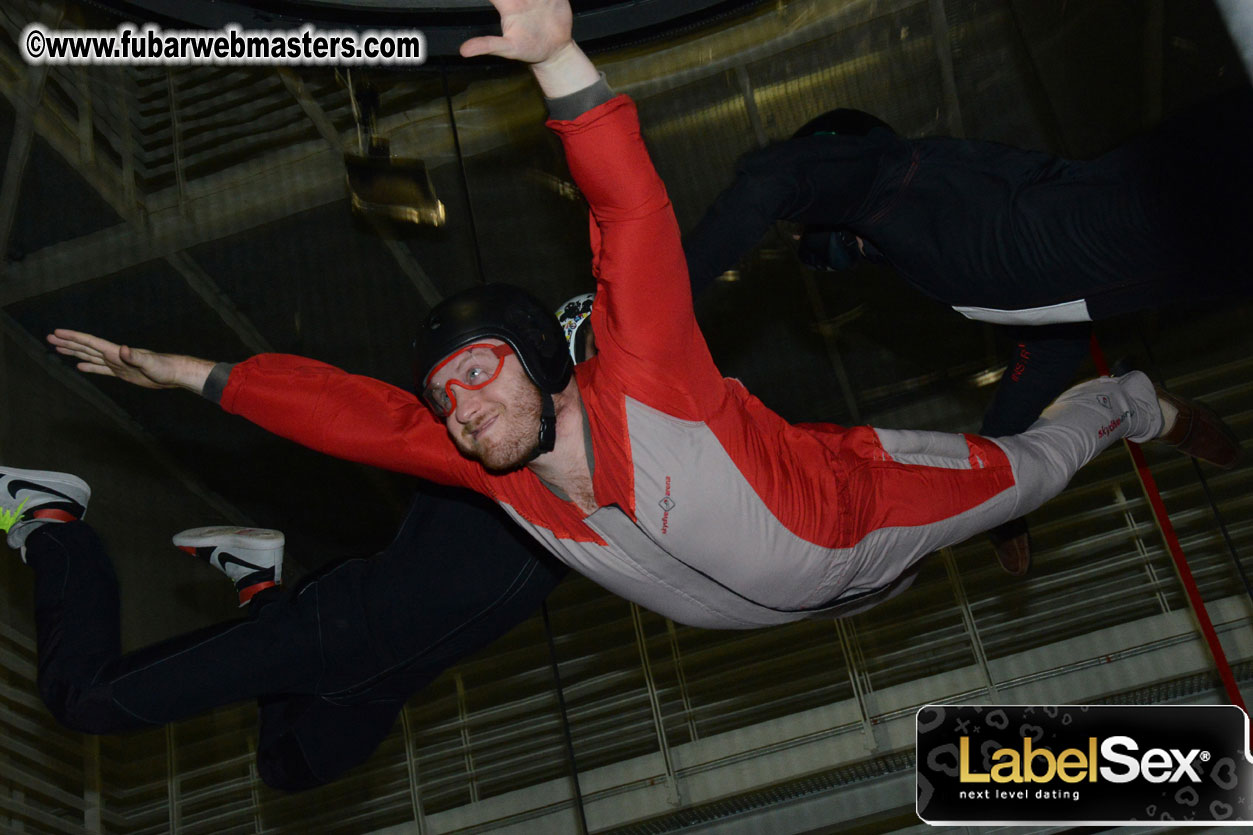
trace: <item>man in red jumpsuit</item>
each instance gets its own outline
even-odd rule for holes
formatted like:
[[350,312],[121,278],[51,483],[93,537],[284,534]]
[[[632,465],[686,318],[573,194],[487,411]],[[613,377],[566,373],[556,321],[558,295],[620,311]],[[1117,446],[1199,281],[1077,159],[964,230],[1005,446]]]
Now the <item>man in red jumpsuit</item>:
[[269,430],[329,454],[479,491],[492,498],[559,559],[620,595],[682,623],[713,628],[753,628],[814,616],[840,616],[863,610],[907,588],[922,556],[1030,511],[1060,491],[1078,468],[1115,441],[1163,438],[1198,456],[1231,456],[1235,441],[1204,408],[1161,394],[1142,373],[1091,381],[1065,392],[1028,432],[1005,438],[825,425],[791,426],[716,368],[694,318],[680,235],[666,193],[641,140],[635,106],[624,96],[615,96],[570,36],[570,10],[565,0],[494,0],[502,19],[502,37],[476,38],[462,46],[463,55],[492,54],[528,62],[550,105],[550,127],[561,137],[574,178],[589,202],[597,302],[591,321],[599,354],[572,372],[561,333],[547,308],[519,289],[497,284],[471,288],[432,309],[419,335],[422,400],[407,391],[308,359],[263,354],[235,365],[131,349],[83,334],[59,330],[50,340],[88,372],[114,375],[138,384],[194,390]]

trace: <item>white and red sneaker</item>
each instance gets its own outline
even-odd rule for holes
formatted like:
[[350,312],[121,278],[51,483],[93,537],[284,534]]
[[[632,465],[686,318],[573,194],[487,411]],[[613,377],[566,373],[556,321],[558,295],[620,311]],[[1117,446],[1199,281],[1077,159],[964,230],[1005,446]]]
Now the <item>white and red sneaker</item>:
[[238,593],[241,607],[245,605],[260,591],[280,584],[285,540],[284,534],[278,530],[229,526],[212,526],[191,529],[180,532],[173,537],[173,545],[204,560],[227,575],[233,582]]
[[81,479],[69,473],[0,467],[0,530],[7,533],[6,541],[10,547],[20,550],[25,560],[25,542],[30,533],[42,524],[75,521],[84,517],[90,496],[90,487]]

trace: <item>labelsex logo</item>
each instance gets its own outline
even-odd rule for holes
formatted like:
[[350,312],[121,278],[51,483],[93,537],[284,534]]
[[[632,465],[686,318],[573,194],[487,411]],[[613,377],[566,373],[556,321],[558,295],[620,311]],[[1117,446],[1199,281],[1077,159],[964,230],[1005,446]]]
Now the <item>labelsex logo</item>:
[[1185,752],[1178,749],[1149,748],[1139,755],[1139,745],[1131,736],[1110,736],[1098,744],[1097,737],[1089,737],[1086,751],[1075,748],[1067,748],[1057,754],[1043,748],[1034,748],[1030,738],[1024,738],[1021,752],[1011,748],[1000,748],[989,757],[995,763],[987,773],[972,771],[969,762],[969,737],[960,737],[960,782],[965,783],[1045,783],[1057,778],[1066,783],[1097,782],[1098,778],[1114,783],[1129,783],[1142,777],[1149,783],[1176,783],[1184,779],[1194,783],[1202,782],[1194,764],[1198,762],[1208,762],[1210,753],[1196,748]]

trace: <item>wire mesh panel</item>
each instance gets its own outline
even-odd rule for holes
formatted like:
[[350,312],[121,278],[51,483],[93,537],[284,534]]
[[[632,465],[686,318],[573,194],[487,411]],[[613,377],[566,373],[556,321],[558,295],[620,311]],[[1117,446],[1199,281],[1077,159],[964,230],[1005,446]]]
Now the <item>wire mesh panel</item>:
[[87,832],[87,827],[99,813],[99,807],[89,800],[84,790],[88,770],[96,766],[90,763],[79,735],[58,726],[42,705],[33,685],[36,661],[33,642],[5,626],[0,631],[0,797],[0,819],[9,831],[37,831],[55,833]]

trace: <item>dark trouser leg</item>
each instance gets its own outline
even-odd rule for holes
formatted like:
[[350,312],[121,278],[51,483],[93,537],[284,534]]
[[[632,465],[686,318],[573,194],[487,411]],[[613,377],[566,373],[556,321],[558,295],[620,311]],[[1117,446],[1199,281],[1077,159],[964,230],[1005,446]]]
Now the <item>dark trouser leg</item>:
[[261,699],[262,723],[259,764],[263,778],[280,788],[306,788],[325,781],[310,772],[301,741],[307,739],[319,762],[345,756],[344,770],[367,757],[390,728],[404,699],[385,705],[337,708],[313,695],[285,695],[315,690],[323,668],[317,645],[318,612],[316,586],[301,600],[276,589],[255,597],[248,619],[223,623],[127,654],[120,654],[118,589],[114,571],[102,544],[89,526],[82,522],[44,526],[27,540],[27,560],[34,570],[39,691],[50,711],[64,725],[86,733],[110,733],[160,725],[225,704],[276,692]]
[[219,624],[167,640],[125,655],[120,654],[118,591],[112,566],[95,532],[83,522],[44,525],[27,539],[27,560],[35,572],[35,603],[40,693],[51,712],[66,726],[86,733],[109,733],[168,723],[228,703],[254,698],[261,693],[310,691],[316,687],[322,662],[318,650],[316,608],[294,601],[254,613],[255,617]]
[[1037,420],[1044,409],[1069,387],[1080,365],[1089,352],[1091,323],[1066,323],[1031,327],[1015,327],[1007,330],[1014,341],[1007,367],[984,418],[978,434],[988,437],[1000,437],[1018,434],[1026,430]]
[[84,523],[48,525],[28,538],[27,556],[36,573],[36,606],[40,661],[40,689],[51,712],[67,726],[89,733],[108,733],[167,723],[225,704],[264,696],[259,760],[264,778],[280,788],[303,788],[330,780],[368,758],[391,727],[403,702],[454,662],[479,649],[530,616],[566,571],[520,532],[495,505],[465,491],[434,490],[418,495],[395,541],[378,557],[341,563],[294,590],[268,592],[254,601],[252,616],[177,637],[125,655],[119,655],[117,587],[110,562],[94,532]]
[[117,583],[113,568],[93,530],[84,523],[44,524],[27,538],[26,559],[35,572],[35,609],[38,661],[37,685],[45,704],[62,723],[79,730],[92,731],[96,727],[130,727],[129,718],[106,700],[95,699],[88,684],[102,667],[120,654],[120,622]]
[[338,705],[317,696],[288,696],[260,699],[260,734],[257,758],[259,774],[268,786],[288,791],[304,790],[331,782],[347,771],[368,760],[393,727],[406,698],[399,697],[359,704]]
[[[1012,327],[1007,330],[1014,341],[1007,367],[984,418],[978,434],[988,437],[1002,437],[1022,433],[1035,422],[1043,410],[1068,388],[1084,358],[1088,355],[1091,335],[1091,323],[1080,322],[1028,327]],[[993,528],[987,533],[998,549],[998,558],[1010,573],[1025,573],[1029,560],[1020,562],[1020,567],[1011,567],[1013,550],[1002,556],[1000,550],[1019,537],[1025,538],[1028,528],[1025,517],[1018,517]]]
[[530,616],[567,571],[517,528],[497,506],[474,493],[426,485],[416,496],[397,537],[383,552],[370,560],[353,560],[332,569],[299,589],[300,596],[317,589],[326,673],[316,696],[262,701],[258,765],[264,779],[272,786],[295,791],[328,782],[368,759],[392,727],[404,702],[447,668],[492,642]]

